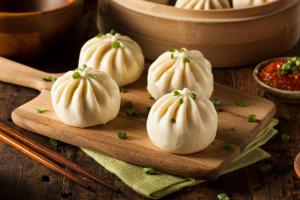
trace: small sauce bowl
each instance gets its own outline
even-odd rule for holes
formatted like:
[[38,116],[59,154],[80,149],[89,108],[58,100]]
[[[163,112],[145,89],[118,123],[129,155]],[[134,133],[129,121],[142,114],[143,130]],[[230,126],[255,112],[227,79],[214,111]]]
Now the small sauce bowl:
[[292,91],[280,89],[273,87],[263,82],[260,78],[259,74],[261,70],[269,64],[278,60],[287,60],[291,57],[278,57],[280,58],[275,58],[266,60],[258,64],[255,68],[253,72],[253,76],[255,80],[261,88],[270,93],[281,98],[290,103],[300,103],[300,91]]

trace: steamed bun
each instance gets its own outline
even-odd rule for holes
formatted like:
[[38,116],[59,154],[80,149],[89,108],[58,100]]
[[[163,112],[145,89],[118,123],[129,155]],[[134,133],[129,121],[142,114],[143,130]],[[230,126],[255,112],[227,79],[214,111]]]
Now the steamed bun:
[[134,41],[128,37],[112,31],[113,32],[102,35],[101,34],[91,39],[84,44],[81,50],[79,60],[79,67],[85,64],[92,68],[98,69],[105,72],[109,75],[116,81],[119,86],[123,86],[131,83],[137,80],[141,75],[143,71],[144,67],[144,57],[141,49],[139,45]]
[[241,8],[245,8],[253,6],[257,6],[262,5],[266,3],[273,2],[277,0],[233,0],[233,8],[237,9]]
[[64,124],[82,128],[106,123],[116,117],[119,111],[121,99],[119,88],[115,81],[105,73],[95,69],[88,68],[85,66],[74,71],[69,71],[61,77],[56,80],[51,89],[51,94],[52,104],[55,112],[58,117]]
[[[230,8],[230,1],[228,0],[177,0],[175,6],[175,7],[180,8],[198,10],[202,10],[219,9],[223,9]],[[242,0],[240,1],[245,1],[243,0]]]
[[147,89],[151,96],[157,99],[165,94],[178,89],[188,88],[208,98],[212,95],[213,89],[213,80],[212,67],[210,62],[203,56],[201,52],[194,50],[188,50],[184,48],[178,50],[176,49],[171,49],[160,56],[158,58],[150,67],[148,72],[147,85]]
[[164,151],[177,154],[191,154],[202,150],[208,147],[213,141],[216,135],[218,120],[217,113],[211,101],[206,97],[200,95],[185,88],[182,90],[177,90],[163,96],[154,103],[149,113],[147,121],[147,132],[153,144]]

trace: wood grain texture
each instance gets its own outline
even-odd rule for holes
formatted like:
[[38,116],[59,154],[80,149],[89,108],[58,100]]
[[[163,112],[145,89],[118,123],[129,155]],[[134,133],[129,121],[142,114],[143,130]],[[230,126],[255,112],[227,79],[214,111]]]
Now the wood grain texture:
[[[148,137],[146,129],[146,115],[140,118],[132,117],[127,116],[124,108],[120,111],[118,117],[105,125],[82,129],[67,126],[61,123],[54,113],[51,103],[51,95],[49,90],[43,90],[41,94],[33,100],[15,110],[12,114],[13,121],[19,126],[55,139],[78,146],[105,153],[119,159],[133,163],[142,166],[150,166],[165,172],[182,176],[212,178],[217,177],[231,162],[234,158],[259,132],[270,120],[275,113],[275,106],[270,102],[266,100],[248,95],[218,84],[216,84],[213,96],[222,99],[222,106],[223,112],[219,113],[218,133],[215,141],[205,150],[195,154],[185,156],[166,153],[154,147]],[[48,89],[50,85],[43,85],[41,83],[44,73],[7,60],[2,59],[3,64],[7,63],[11,66],[1,73],[0,80],[5,81],[23,83],[19,79],[26,80],[26,85],[35,86],[39,89],[43,86]],[[127,88],[128,91],[122,95],[122,103],[132,102],[135,108],[138,113],[145,113],[150,106],[155,102],[150,99],[146,89],[146,73],[139,81]],[[126,140],[121,140],[117,138],[117,131],[127,131],[129,138]],[[249,114],[256,114],[258,123],[250,123],[246,120]],[[247,103],[246,107],[242,108],[235,105],[235,100],[244,99]],[[224,148],[225,141],[235,145],[232,151],[226,151]],[[35,109],[42,107],[48,111],[42,114],[35,111]],[[10,79],[13,74],[16,78]],[[28,76],[27,80],[21,78]]]
[[297,43],[300,37],[300,2],[297,0],[282,0],[263,6],[237,10],[230,9],[226,10],[219,10],[199,11],[180,9],[147,1],[133,0],[99,0],[100,7],[99,12],[98,27],[100,31],[108,31],[113,28],[131,37],[141,45],[146,58],[154,60],[162,53],[171,47],[178,48],[185,47],[189,49],[196,49],[201,51],[212,63],[214,67],[218,67],[239,66],[258,62],[268,58],[274,57],[284,53]]

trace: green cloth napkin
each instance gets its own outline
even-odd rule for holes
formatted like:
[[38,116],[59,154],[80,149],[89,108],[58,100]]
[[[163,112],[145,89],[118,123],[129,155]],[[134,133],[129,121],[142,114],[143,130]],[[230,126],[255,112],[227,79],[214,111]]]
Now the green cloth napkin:
[[[186,187],[190,187],[200,183],[205,182],[205,180],[194,179],[161,173],[157,175],[149,175],[144,173],[142,167],[122,161],[115,159],[104,154],[95,152],[81,148],[85,153],[109,171],[119,177],[124,183],[130,187],[135,191],[149,198],[154,199],[158,199],[169,194],[182,189]],[[232,163],[230,167],[221,174],[226,174],[239,169],[250,165],[255,163],[259,161],[271,157],[268,153],[258,147],[263,145],[277,133],[277,130],[273,128],[279,122],[274,119],[268,125],[262,132],[257,135],[253,142],[248,145]]]

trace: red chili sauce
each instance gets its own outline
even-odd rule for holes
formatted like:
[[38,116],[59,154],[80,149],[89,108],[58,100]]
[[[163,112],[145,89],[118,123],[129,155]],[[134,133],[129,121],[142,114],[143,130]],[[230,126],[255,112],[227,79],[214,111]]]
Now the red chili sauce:
[[279,60],[271,63],[267,65],[260,71],[259,76],[262,81],[268,85],[276,88],[286,90],[293,91],[300,90],[300,72],[299,72],[295,74],[289,74],[279,75],[278,71],[281,67],[286,61],[284,60]]

